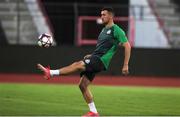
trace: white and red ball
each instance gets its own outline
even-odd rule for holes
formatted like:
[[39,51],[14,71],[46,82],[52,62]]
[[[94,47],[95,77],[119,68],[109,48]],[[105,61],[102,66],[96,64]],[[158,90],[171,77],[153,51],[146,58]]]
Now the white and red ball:
[[52,46],[53,42],[53,39],[51,35],[46,33],[44,33],[40,35],[38,39],[38,44],[40,47],[44,47],[47,48],[51,46]]

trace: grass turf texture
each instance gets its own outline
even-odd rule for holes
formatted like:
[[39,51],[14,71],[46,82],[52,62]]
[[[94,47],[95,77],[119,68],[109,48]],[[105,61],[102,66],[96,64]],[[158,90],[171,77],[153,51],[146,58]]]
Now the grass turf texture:
[[[34,115],[41,116],[53,116],[78,115],[76,116],[82,115],[88,111],[88,107],[84,101],[78,86],[74,85],[61,85],[39,84],[0,84],[0,115],[10,115],[21,116],[19,115],[28,116]],[[165,88],[143,87],[126,87],[104,86],[91,86],[90,88],[93,92],[96,105],[100,115],[113,115],[115,116],[124,115],[180,115],[180,88]]]

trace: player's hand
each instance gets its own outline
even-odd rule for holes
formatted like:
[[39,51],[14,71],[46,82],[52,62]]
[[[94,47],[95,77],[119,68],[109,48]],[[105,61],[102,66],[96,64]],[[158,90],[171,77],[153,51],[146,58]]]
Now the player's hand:
[[129,73],[128,64],[124,65],[123,64],[122,73],[124,75],[128,75]]
[[87,54],[89,55],[84,56],[84,59],[91,57],[91,54]]

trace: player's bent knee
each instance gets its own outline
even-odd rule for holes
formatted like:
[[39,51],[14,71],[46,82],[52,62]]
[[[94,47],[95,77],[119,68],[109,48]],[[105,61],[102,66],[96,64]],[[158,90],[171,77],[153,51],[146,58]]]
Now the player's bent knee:
[[72,65],[77,68],[77,69],[81,71],[85,70],[85,65],[83,61],[77,61],[79,62],[74,62]]

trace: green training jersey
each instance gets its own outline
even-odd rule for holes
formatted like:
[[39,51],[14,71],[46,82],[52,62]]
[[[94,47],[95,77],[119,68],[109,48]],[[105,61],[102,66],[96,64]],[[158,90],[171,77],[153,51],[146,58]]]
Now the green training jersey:
[[119,43],[124,43],[128,41],[126,35],[125,37],[125,33],[118,25],[114,24],[113,26],[109,28],[105,27],[102,30],[98,37],[96,48],[94,52],[93,51],[92,55],[98,56],[103,63],[106,69],[108,69],[109,64],[113,56],[117,50],[118,48]]

